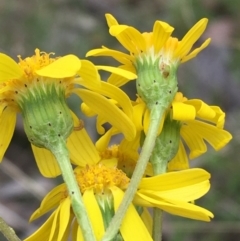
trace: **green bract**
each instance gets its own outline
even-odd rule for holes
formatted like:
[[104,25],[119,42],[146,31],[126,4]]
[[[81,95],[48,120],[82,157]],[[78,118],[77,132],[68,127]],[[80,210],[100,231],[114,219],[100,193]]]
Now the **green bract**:
[[167,166],[168,162],[172,160],[178,152],[180,140],[180,134],[181,122],[175,121],[176,120],[171,120],[169,113],[165,119],[164,124],[164,125],[160,134],[156,139],[155,146],[153,150],[152,155],[150,160],[152,164],[154,173],[155,175],[159,174],[164,173],[167,171]]
[[47,149],[51,149],[52,145],[58,142],[59,138],[67,139],[71,133],[73,129],[73,120],[69,109],[66,103],[65,98],[65,93],[64,89],[60,87],[58,81],[49,82],[49,84],[45,84],[45,87],[40,81],[36,83],[36,87],[34,87],[25,93],[25,95],[21,97],[19,101],[19,105],[21,109],[23,118],[24,128],[28,138],[31,143],[38,147],[43,147]]
[[161,108],[167,109],[171,103],[174,97],[177,92],[178,87],[176,74],[177,66],[173,65],[167,65],[163,63],[159,67],[159,59],[157,59],[153,62],[149,57],[148,61],[146,58],[142,58],[142,61],[138,61],[136,62],[138,77],[136,82],[137,90],[139,97],[141,97],[146,104],[150,111],[155,106],[159,106]]

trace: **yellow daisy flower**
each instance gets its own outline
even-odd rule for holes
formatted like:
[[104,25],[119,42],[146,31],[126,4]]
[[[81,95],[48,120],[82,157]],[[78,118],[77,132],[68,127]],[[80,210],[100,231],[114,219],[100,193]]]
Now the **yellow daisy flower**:
[[[215,150],[219,150],[225,146],[232,138],[232,136],[228,131],[224,130],[225,114],[218,106],[210,106],[199,99],[191,99],[189,100],[183,96],[181,92],[178,92],[171,106],[165,116],[170,115],[170,119],[181,123],[180,132],[181,138],[178,151],[176,155],[168,165],[168,169],[169,171],[189,168],[189,164],[186,146],[189,150],[189,158],[192,159],[196,158],[203,154],[207,151],[207,147],[206,142],[212,146]],[[146,104],[139,98],[134,102],[132,102],[133,106],[133,121],[135,125],[137,133],[135,139],[130,142],[125,140],[125,146],[128,146],[128,150],[132,149],[132,153],[137,153],[141,145],[140,140],[143,131],[146,135],[150,122],[150,112],[147,108]],[[113,135],[115,135],[119,133],[116,128],[112,127],[97,141],[96,145],[99,151],[103,151],[108,145]],[[82,110],[89,114],[91,110],[83,103]],[[164,117],[160,126],[159,133],[161,132],[165,118]],[[97,123],[99,126],[104,123]]]
[[[223,130],[225,119],[225,114],[218,106],[210,106],[198,99],[191,99],[189,100],[185,97],[183,97],[182,93],[178,92],[169,110],[169,114],[172,121],[180,122],[180,133],[181,138],[178,151],[173,160],[169,163],[168,168],[169,170],[179,170],[189,168],[189,164],[186,149],[186,145],[189,150],[189,158],[192,159],[198,157],[207,151],[206,142],[212,146],[215,150],[219,150],[225,146],[232,138],[231,134],[225,130]],[[149,115],[149,111],[146,106],[145,103],[138,99],[138,104],[134,106],[134,121],[138,131],[144,130],[146,134],[150,122]],[[160,128],[162,128],[164,120],[163,120]],[[160,134],[161,129],[159,131]]]
[[[112,36],[116,37],[119,42],[129,51],[129,54],[103,47],[100,49],[95,49],[88,52],[86,56],[111,56],[122,64],[119,68],[130,71],[134,73],[138,73],[138,64],[146,62],[153,63],[157,62],[159,69],[164,71],[165,68],[172,65],[177,66],[181,63],[183,63],[197,56],[197,54],[209,45],[211,39],[207,39],[199,48],[197,48],[191,52],[192,48],[196,41],[200,38],[206,27],[208,21],[205,17],[195,24],[183,38],[181,41],[171,36],[174,28],[167,23],[162,21],[155,21],[152,32],[146,33],[141,33],[133,27],[126,25],[119,24],[115,18],[110,14],[106,14],[107,23],[109,27],[109,31]],[[108,80],[111,83],[119,87],[128,82],[130,80],[118,75],[112,74]],[[98,66],[98,68],[107,70],[108,66]]]
[[[210,212],[189,202],[197,199],[204,195],[210,188],[209,178],[210,174],[203,170],[196,168],[177,172],[173,172],[153,177],[148,177],[142,179],[133,202],[130,206],[120,228],[120,234],[124,240],[152,240],[149,232],[135,208],[134,205],[142,207],[157,207],[172,214],[193,219],[208,221],[214,215]],[[117,163],[129,159],[119,160],[125,155],[117,153],[117,149],[108,150],[100,155],[88,135],[84,128],[80,131],[84,137],[85,147],[79,156],[81,160],[82,166],[75,169],[75,175],[82,193],[84,202],[96,236],[97,240],[101,239],[110,221],[121,202],[130,180],[123,171],[117,168]],[[39,207],[30,218],[31,221],[43,215],[51,210],[55,209],[47,221],[33,234],[24,241],[39,240],[57,240],[62,241],[67,240],[72,231],[72,240],[83,240],[81,228],[77,224],[72,211],[69,198],[65,184],[61,184],[48,193]],[[85,160],[84,158],[91,155],[91,159]]]
[[189,164],[186,152],[185,146],[187,146],[189,150],[189,158],[193,159],[198,157],[207,151],[207,147],[206,142],[211,146],[217,151],[226,146],[232,138],[232,135],[228,131],[224,130],[225,117],[225,113],[217,106],[210,106],[198,99],[188,99],[182,95],[179,91],[176,95],[171,108],[171,114],[172,120],[181,122],[181,127],[180,132],[181,138],[178,153],[170,163],[169,161],[168,170],[179,170],[184,169],[189,167]]
[[[23,117],[25,130],[29,140],[32,144],[32,148],[40,171],[45,177],[54,177],[60,174],[60,169],[51,152],[46,149],[50,143],[45,137],[50,135],[52,139],[62,135],[67,140],[67,144],[70,151],[70,156],[74,164],[78,164],[78,159],[74,158],[80,150],[75,146],[80,146],[81,138],[77,130],[82,127],[78,119],[73,129],[73,118],[76,119],[67,106],[65,100],[70,94],[76,94],[90,107],[107,121],[119,130],[123,132],[127,139],[132,139],[135,135],[135,129],[130,119],[132,114],[132,109],[129,98],[119,89],[109,84],[102,82],[96,68],[90,61],[82,60],[73,55],[69,55],[62,57],[52,58],[53,53],[45,53],[36,48],[34,56],[23,59],[19,56],[19,64],[7,55],[0,53],[0,122],[1,126],[0,139],[0,160],[1,160],[11,140],[15,126],[17,113],[21,113]],[[108,98],[114,98],[122,110],[121,110],[112,103],[108,101]],[[124,71],[123,75],[128,78],[134,78],[135,76]],[[82,86],[86,88],[78,88]]]

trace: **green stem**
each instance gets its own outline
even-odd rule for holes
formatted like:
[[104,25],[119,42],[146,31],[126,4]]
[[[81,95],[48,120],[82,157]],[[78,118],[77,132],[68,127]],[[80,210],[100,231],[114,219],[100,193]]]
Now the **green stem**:
[[9,226],[7,224],[0,216],[0,232],[3,233],[3,234],[6,238],[8,241],[21,241],[17,236],[15,233],[15,231]]
[[138,161],[131,179],[121,204],[118,209],[109,226],[106,231],[102,241],[109,241],[114,238],[118,231],[128,208],[132,201],[137,190],[139,183],[142,178],[146,168],[148,162],[152,153],[152,151],[155,145],[155,142],[160,124],[163,114],[165,110],[164,108],[160,108],[160,106],[156,106],[156,108],[153,108],[151,112],[151,119],[148,131]]
[[[164,149],[159,150],[159,147],[158,149],[160,142],[159,137],[157,137],[154,149],[151,156],[150,161],[152,165],[154,176],[161,174],[166,172],[166,167],[167,163],[165,159],[164,161],[162,158],[162,152],[164,152]],[[153,210],[153,229],[152,236],[154,241],[162,241],[162,215],[163,213],[161,209],[155,208]]]
[[[162,241],[162,215],[163,213],[161,209],[155,208],[153,210],[153,229],[152,236],[154,241]],[[154,150],[153,153],[151,157],[151,159],[153,170],[154,176],[159,175],[157,174],[165,173],[166,171],[166,167],[164,167],[163,163],[158,162],[159,160],[154,162],[156,155],[154,155]]]
[[[161,209],[155,208],[153,210],[153,229],[152,236],[154,241],[162,241],[162,213],[163,213]],[[154,165],[153,169],[154,175],[157,175],[165,172],[163,166],[162,167],[161,163],[154,163]],[[151,161],[153,157],[152,155],[151,159]]]
[[[154,162],[156,163],[152,163],[152,167],[154,176],[164,173],[166,173],[166,166],[162,165],[162,163],[158,163]],[[150,161],[151,161],[153,160],[152,156]]]
[[68,192],[71,198],[72,208],[79,225],[80,225],[84,238],[85,241],[96,241],[90,221],[86,210],[83,201],[78,184],[75,178],[75,177],[69,158],[69,153],[64,140],[60,139],[57,143],[56,145],[52,145],[54,146],[51,151],[53,153],[57,160],[61,170],[63,179],[67,186],[68,190]]
[[161,209],[155,208],[153,210],[153,234],[152,232],[153,240],[156,241],[161,241],[162,239],[162,215],[163,211]]

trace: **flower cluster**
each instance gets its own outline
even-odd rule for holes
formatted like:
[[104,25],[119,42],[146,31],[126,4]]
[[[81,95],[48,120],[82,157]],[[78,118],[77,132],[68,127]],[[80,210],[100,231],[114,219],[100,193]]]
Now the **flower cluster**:
[[[47,240],[51,241],[78,240],[157,240],[159,230],[148,208],[153,208],[156,216],[162,211],[182,217],[209,222],[213,216],[211,212],[197,205],[195,201],[207,193],[210,188],[210,173],[200,168],[191,168],[189,161],[207,152],[207,143],[216,150],[223,148],[232,138],[231,134],[224,129],[225,113],[217,106],[211,106],[198,99],[188,99],[178,90],[177,79],[177,70],[179,65],[195,57],[210,44],[210,39],[205,40],[201,46],[193,50],[193,46],[203,33],[207,25],[207,19],[202,19],[193,26],[181,41],[171,35],[174,28],[165,22],[155,21],[152,32],[141,33],[133,27],[120,24],[111,14],[105,14],[110,34],[115,37],[127,51],[126,53],[104,47],[89,51],[86,56],[109,56],[120,62],[121,66],[98,66],[87,60],[80,59],[72,54],[55,58],[53,53],[45,53],[36,48],[34,56],[23,59],[20,55],[18,63],[5,54],[0,54],[0,123],[2,127],[0,133],[0,159],[2,159],[13,135],[17,112],[22,115],[25,132],[30,142],[40,172],[46,177],[55,177],[62,174],[64,182],[49,192],[43,200],[40,206],[30,218],[30,222],[53,210],[53,212],[44,224],[25,240]],[[82,100],[81,111],[88,117],[96,116],[96,130],[101,137],[94,144],[85,128],[84,124],[68,106],[66,100],[73,93]],[[136,78],[136,99],[132,100],[120,87]],[[102,80],[97,70],[104,70],[112,73],[106,81]],[[119,142],[111,144],[114,135],[118,135]],[[111,125],[107,132],[103,126],[106,122]],[[79,192],[80,196],[75,196]]]

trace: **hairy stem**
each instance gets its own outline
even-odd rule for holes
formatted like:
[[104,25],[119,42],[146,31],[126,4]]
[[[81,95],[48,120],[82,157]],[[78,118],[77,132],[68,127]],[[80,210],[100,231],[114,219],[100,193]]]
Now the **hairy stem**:
[[153,210],[153,234],[152,232],[153,240],[156,241],[161,241],[162,239],[162,217],[163,211],[161,209],[155,208]]
[[138,187],[140,181],[145,171],[148,162],[152,153],[152,151],[155,145],[155,142],[162,117],[165,110],[164,108],[160,108],[157,105],[155,109],[154,107],[151,112],[151,120],[147,134],[136,166],[130,182],[123,199],[121,204],[118,209],[109,226],[107,229],[102,241],[109,241],[113,239],[117,233],[119,229],[127,210],[133,199]]
[[[162,241],[162,216],[163,212],[162,210],[158,208],[154,208],[153,211],[153,227],[152,236],[154,241]],[[154,161],[155,154],[151,156],[151,161],[155,164],[151,166],[153,166],[153,169],[154,175],[159,175],[157,174],[165,173],[166,167],[163,167],[163,163],[155,162]]]
[[96,241],[90,221],[86,210],[83,201],[82,196],[73,171],[69,158],[69,153],[64,140],[60,139],[56,145],[51,150],[57,160],[61,170],[63,179],[67,186],[69,195],[71,198],[72,208],[79,225],[81,227],[84,238],[85,241]]

